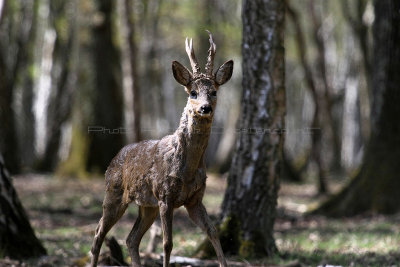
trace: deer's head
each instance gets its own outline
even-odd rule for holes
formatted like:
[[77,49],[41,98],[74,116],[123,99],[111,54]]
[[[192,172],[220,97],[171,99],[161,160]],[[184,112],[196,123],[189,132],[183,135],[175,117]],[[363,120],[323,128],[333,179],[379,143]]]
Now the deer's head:
[[208,51],[208,56],[205,68],[205,74],[201,72],[200,68],[195,56],[192,39],[189,42],[187,38],[185,43],[186,47],[186,51],[189,57],[192,69],[192,72],[177,61],[173,61],[172,64],[173,75],[177,82],[184,86],[186,91],[189,95],[188,106],[190,115],[197,118],[212,119],[217,101],[217,92],[220,86],[227,82],[231,78],[233,69],[233,61],[229,60],[219,67],[215,73],[213,73],[213,63],[216,50],[216,46],[213,40],[213,37],[209,31],[209,35],[210,47]]

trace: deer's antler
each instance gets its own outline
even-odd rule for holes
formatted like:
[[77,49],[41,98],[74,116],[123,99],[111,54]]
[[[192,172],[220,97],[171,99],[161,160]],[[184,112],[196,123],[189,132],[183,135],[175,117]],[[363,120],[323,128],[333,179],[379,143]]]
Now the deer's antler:
[[216,52],[216,46],[213,39],[212,34],[209,32],[211,31],[205,30],[208,32],[209,36],[210,47],[208,51],[208,53],[207,62],[205,67],[206,75],[208,76],[212,76],[213,72],[214,57]]
[[194,52],[193,43],[192,39],[190,39],[190,44],[187,37],[185,42],[186,50],[186,51],[190,60],[191,68],[192,66],[193,75],[195,76],[199,75],[201,71]]

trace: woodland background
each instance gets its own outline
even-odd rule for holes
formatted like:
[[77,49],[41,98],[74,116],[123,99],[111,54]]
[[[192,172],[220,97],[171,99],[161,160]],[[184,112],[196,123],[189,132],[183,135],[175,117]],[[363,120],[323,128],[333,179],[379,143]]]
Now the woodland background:
[[[2,18],[1,38],[4,79],[2,91],[2,150],[9,169],[13,173],[40,170],[65,175],[85,177],[92,172],[102,173],[112,157],[123,144],[145,139],[158,138],[174,131],[177,125],[186,100],[186,94],[173,80],[170,64],[172,60],[187,61],[183,40],[188,36],[194,39],[200,62],[205,61],[208,44],[205,28],[213,32],[218,46],[217,64],[229,58],[235,59],[235,72],[229,88],[220,92],[218,108],[207,156],[208,166],[224,172],[233,150],[241,93],[241,1],[218,2],[212,1],[191,2],[131,1],[127,8],[123,1],[99,7],[92,1],[37,1],[10,1]],[[293,2],[291,10],[295,15],[295,22],[287,18],[285,39],[287,105],[285,154],[288,161],[297,167],[305,167],[317,177],[315,170],[321,168],[330,174],[354,171],[359,166],[369,132],[371,98],[369,94],[372,45],[371,29],[374,15],[371,1],[311,1]],[[327,128],[322,134],[320,163],[308,164],[312,144],[311,137],[313,132],[320,131],[321,127]],[[313,115],[316,104],[307,80],[313,78],[317,90],[324,92],[319,100],[323,117],[317,125],[313,125]],[[301,30],[305,48],[300,56],[297,47],[298,30]],[[305,71],[299,59],[304,56],[308,61],[310,70]],[[107,136],[114,131],[115,135],[109,140],[96,140]],[[131,102],[140,98],[136,106]],[[322,193],[325,186],[321,184]]]
[[[268,128],[242,128],[238,121],[243,110],[241,106],[243,88],[242,49],[242,16],[253,16],[242,11],[243,3],[238,0],[220,1],[108,0],[10,0],[0,2],[0,150],[4,159],[2,163],[15,178],[14,182],[40,239],[44,239],[56,265],[72,255],[76,264],[89,250],[91,233],[86,227],[100,218],[102,182],[101,177],[112,158],[123,145],[146,139],[156,139],[175,131],[187,97],[186,91],[173,80],[170,64],[174,59],[189,66],[184,47],[185,37],[193,38],[199,65],[204,66],[209,43],[205,29],[212,32],[217,45],[216,66],[231,58],[236,62],[231,82],[218,92],[218,104],[206,157],[211,182],[210,205],[216,221],[239,134],[251,134]],[[286,109],[284,132],[284,147],[281,155],[281,187],[276,215],[275,240],[280,257],[271,261],[257,255],[242,255],[234,259],[241,261],[248,256],[257,264],[286,264],[294,259],[296,264],[365,264],[387,266],[400,262],[398,250],[400,243],[398,184],[398,164],[400,145],[398,111],[394,104],[399,100],[398,86],[393,86],[395,79],[389,81],[393,93],[388,105],[385,89],[376,89],[386,70],[376,60],[379,56],[388,62],[397,55],[388,43],[379,43],[378,25],[387,25],[400,20],[385,20],[389,8],[397,5],[388,0],[381,10],[376,2],[369,0],[297,0],[287,1],[282,13],[285,18],[284,32]],[[89,221],[75,219],[68,227],[84,245],[68,249],[64,243],[50,240],[67,238],[60,230],[67,226],[56,219],[47,219],[47,228],[40,216],[81,217],[91,209]],[[369,162],[389,166],[374,178],[360,178]],[[316,203],[323,203],[316,213],[324,215],[303,215]],[[378,142],[386,156],[373,152]],[[379,143],[377,130],[386,133]],[[201,237],[193,237],[196,241],[195,248],[201,243]],[[189,256],[193,249],[178,252]],[[64,195],[63,188],[74,190]],[[186,226],[177,227],[186,234]],[[392,63],[393,69],[398,70],[398,63]],[[117,237],[124,238],[123,233],[114,233]],[[354,243],[346,239],[346,233],[353,239]],[[391,110],[380,112],[384,105]],[[134,210],[128,219],[136,218]],[[325,214],[340,219],[328,219]],[[337,252],[344,257],[333,257]]]

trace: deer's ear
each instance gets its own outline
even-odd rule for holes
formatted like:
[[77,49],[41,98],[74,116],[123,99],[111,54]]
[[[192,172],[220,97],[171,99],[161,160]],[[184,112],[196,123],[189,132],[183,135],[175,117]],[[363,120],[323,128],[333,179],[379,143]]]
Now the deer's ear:
[[226,62],[221,66],[219,67],[215,74],[215,81],[218,85],[222,85],[228,81],[231,78],[233,70],[233,60],[230,60]]
[[181,85],[186,86],[192,81],[192,75],[188,69],[178,62],[177,61],[173,61],[172,63],[172,67],[173,75],[176,81],[181,84]]

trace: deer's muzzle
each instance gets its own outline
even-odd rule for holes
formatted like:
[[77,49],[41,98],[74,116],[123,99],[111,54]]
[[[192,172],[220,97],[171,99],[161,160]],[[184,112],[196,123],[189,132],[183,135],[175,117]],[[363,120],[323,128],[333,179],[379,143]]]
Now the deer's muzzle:
[[199,108],[198,113],[203,116],[208,116],[212,114],[213,109],[211,105],[207,104],[203,105]]

